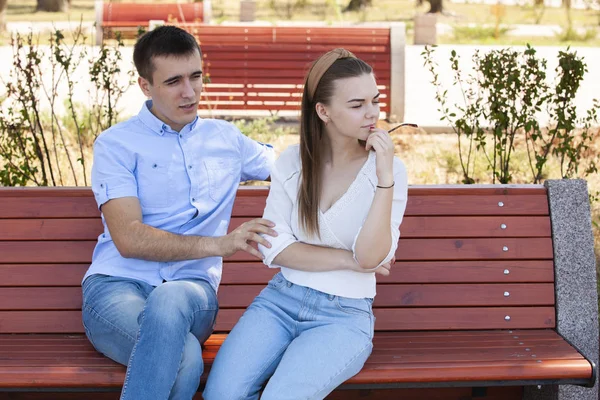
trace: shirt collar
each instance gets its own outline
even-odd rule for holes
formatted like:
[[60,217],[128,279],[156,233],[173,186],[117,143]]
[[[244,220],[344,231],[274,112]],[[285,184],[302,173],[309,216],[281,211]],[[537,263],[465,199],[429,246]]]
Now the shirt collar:
[[[144,102],[144,103],[137,117],[141,120],[141,122],[158,135],[163,136],[165,132],[169,132],[176,133],[170,126],[166,124],[154,115],[150,110],[152,107],[152,100],[148,100]],[[197,115],[193,121],[182,128],[181,133],[190,132],[194,129],[199,119]]]

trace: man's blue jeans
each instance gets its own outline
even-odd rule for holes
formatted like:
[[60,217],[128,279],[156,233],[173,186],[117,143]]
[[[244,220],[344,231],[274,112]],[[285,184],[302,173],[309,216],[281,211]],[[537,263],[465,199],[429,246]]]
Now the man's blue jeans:
[[247,309],[227,338],[217,354],[203,394],[205,400],[225,400],[258,399],[262,386],[270,378],[261,396],[261,400],[315,400],[324,398],[339,385],[360,371],[372,350],[374,319],[372,311],[372,299],[353,299],[331,295],[309,288],[293,284],[278,273]]
[[155,287],[137,280],[96,274],[87,278],[83,284],[83,322],[87,336],[96,349],[116,362],[127,366],[127,372],[121,396],[122,400],[138,399],[143,400],[157,399],[190,400],[197,391],[204,367],[201,350],[201,345],[212,333],[218,309],[217,296],[210,284],[203,280],[187,280],[167,282]]

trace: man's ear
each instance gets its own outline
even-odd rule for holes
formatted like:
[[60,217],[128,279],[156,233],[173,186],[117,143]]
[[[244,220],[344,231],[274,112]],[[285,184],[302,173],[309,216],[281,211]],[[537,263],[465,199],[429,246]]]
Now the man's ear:
[[315,105],[315,109],[317,114],[322,121],[326,124],[329,122],[328,110],[324,104],[319,102]]
[[142,91],[146,97],[151,98],[150,89],[149,90],[150,84],[150,82],[146,79],[140,76],[139,78],[138,76],[138,83]]

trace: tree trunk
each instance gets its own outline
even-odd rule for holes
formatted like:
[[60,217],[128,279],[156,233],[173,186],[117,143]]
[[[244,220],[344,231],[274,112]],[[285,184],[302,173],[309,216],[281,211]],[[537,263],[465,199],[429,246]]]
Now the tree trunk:
[[67,12],[69,8],[70,0],[37,0],[37,4],[36,11],[57,12]]
[[0,0],[0,33],[4,32],[6,28],[5,17],[5,12],[7,1],[8,0]]
[[430,13],[442,13],[443,11],[443,0],[428,0],[428,1],[430,4],[430,10],[427,12]]

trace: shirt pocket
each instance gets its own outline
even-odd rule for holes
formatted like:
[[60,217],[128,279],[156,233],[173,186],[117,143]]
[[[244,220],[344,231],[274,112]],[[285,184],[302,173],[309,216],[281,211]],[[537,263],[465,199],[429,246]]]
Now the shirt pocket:
[[207,172],[209,187],[209,195],[212,200],[219,202],[225,197],[228,192],[236,189],[239,182],[239,162],[234,160],[226,159],[215,159],[203,161]]
[[139,161],[137,169],[138,187],[138,196],[142,207],[155,208],[167,207],[170,202],[170,180],[169,178],[170,164],[164,161],[143,159]]

